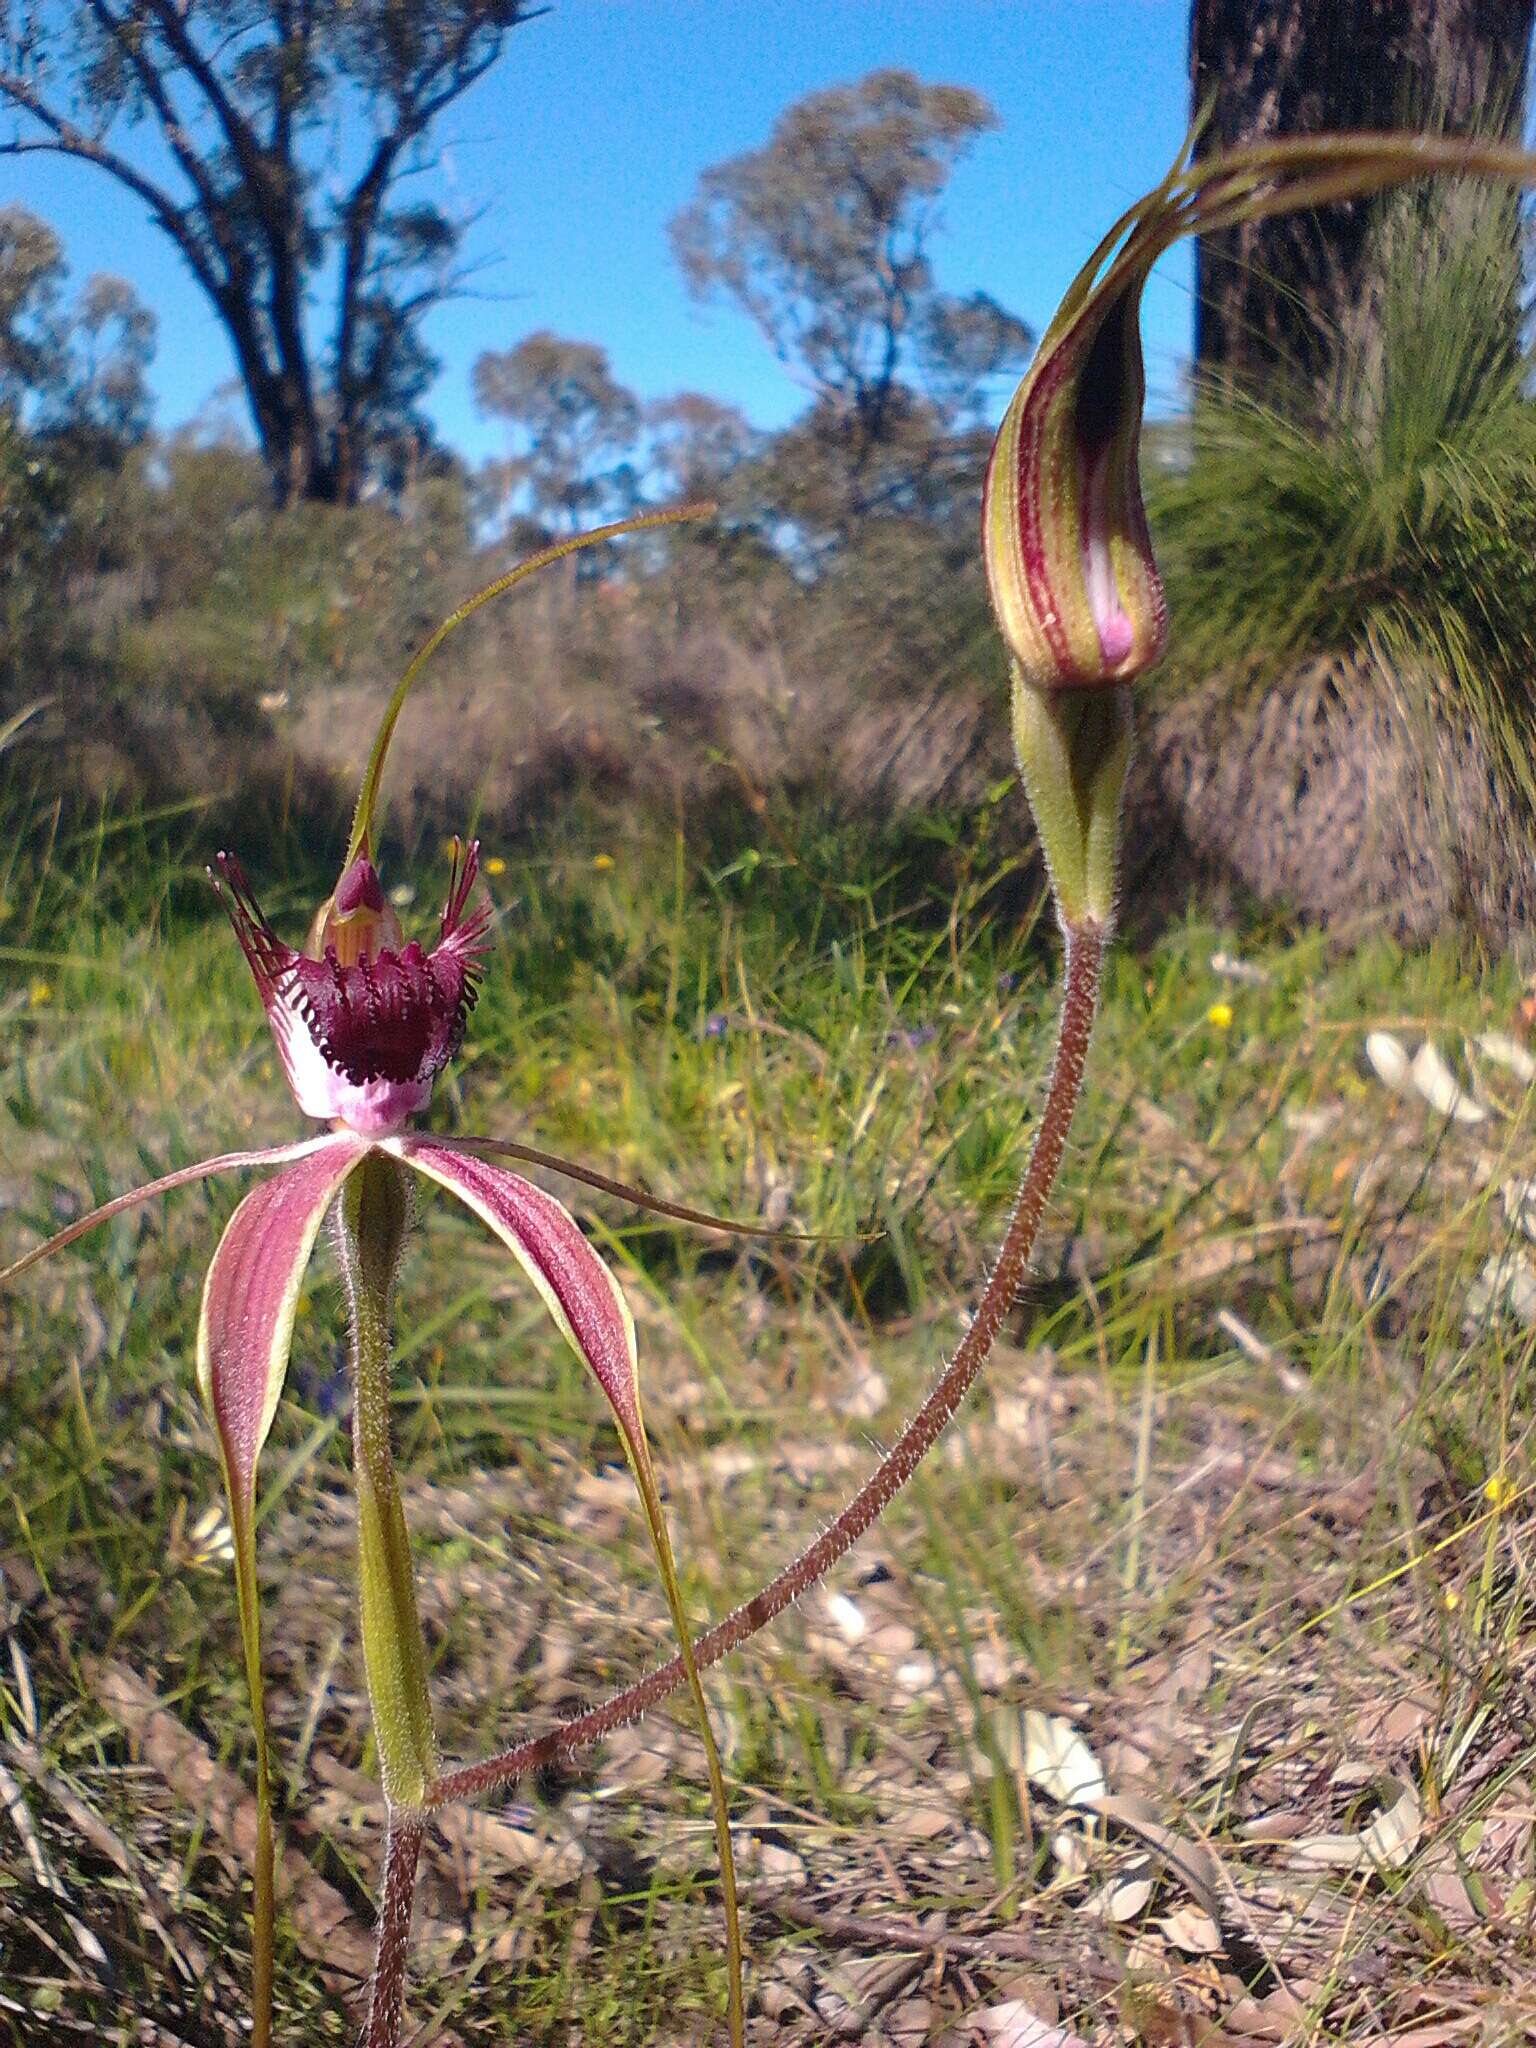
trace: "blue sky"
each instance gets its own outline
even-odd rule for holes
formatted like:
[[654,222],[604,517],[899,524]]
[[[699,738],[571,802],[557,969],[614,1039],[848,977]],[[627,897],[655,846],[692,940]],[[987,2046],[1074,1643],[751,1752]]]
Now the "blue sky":
[[[553,0],[551,11],[512,34],[501,62],[447,118],[429,188],[452,211],[476,218],[465,251],[480,266],[473,296],[435,311],[427,335],[444,364],[428,404],[444,438],[472,458],[500,451],[501,430],[475,416],[467,374],[475,355],[542,326],[607,347],[617,376],[647,400],[692,387],[738,404],[759,427],[778,427],[804,400],[747,322],[726,310],[693,307],[670,256],[665,228],[707,166],[763,143],[782,107],[803,94],[890,65],[984,92],[1002,121],[953,176],[934,253],[940,283],[954,291],[985,290],[1039,329],[1103,228],[1166,169],[1187,125],[1187,0]],[[161,322],[154,381],[162,427],[191,417],[233,370],[222,333],[170,246],[125,193],[89,168],[38,157],[0,161],[0,201],[28,204],[59,229],[77,277],[102,269],[129,277]],[[1192,259],[1185,248],[1169,256],[1147,294],[1145,327],[1153,405],[1172,401],[1190,344]]]

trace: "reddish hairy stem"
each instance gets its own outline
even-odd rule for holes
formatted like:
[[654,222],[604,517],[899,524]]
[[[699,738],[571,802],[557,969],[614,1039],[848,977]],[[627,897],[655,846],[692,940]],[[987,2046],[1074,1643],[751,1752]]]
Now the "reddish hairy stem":
[[382,1897],[377,1928],[377,1949],[361,2048],[397,2048],[400,2034],[412,1912],[419,1855],[424,1835],[424,1820],[419,1813],[392,1809],[388,1817]]
[[[720,1660],[809,1590],[875,1522],[943,1432],[978,1375],[1016,1299],[1062,1159],[1081,1087],[1098,999],[1100,972],[1108,932],[1097,924],[1067,927],[1063,994],[1055,1055],[1045,1101],[1028,1162],[995,1267],[956,1354],[871,1477],[825,1531],[768,1585],[696,1641],[693,1654],[700,1670]],[[574,1753],[654,1706],[684,1680],[682,1658],[676,1656],[588,1712],[490,1759],[444,1774],[427,1793],[430,1808],[473,1797]]]

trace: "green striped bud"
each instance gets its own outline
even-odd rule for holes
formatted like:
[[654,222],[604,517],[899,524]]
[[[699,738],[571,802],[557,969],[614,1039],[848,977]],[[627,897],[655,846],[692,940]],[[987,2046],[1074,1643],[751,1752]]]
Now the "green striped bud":
[[1108,925],[1113,912],[1120,805],[1129,750],[1131,682],[1159,659],[1166,637],[1166,603],[1145,523],[1137,459],[1145,389],[1139,319],[1142,290],[1156,260],[1181,239],[1250,221],[1389,191],[1437,172],[1482,177],[1519,186],[1536,186],[1536,155],[1477,141],[1402,132],[1289,137],[1195,160],[1196,124],[1163,182],[1121,215],[1073,281],[1005,415],[988,464],[983,509],[983,551],[992,603],[1012,661],[1016,750],[1064,923]]
[[993,607],[1022,685],[1036,690],[1097,689],[1133,679],[1159,658],[1166,639],[1166,606],[1147,532],[1140,487],[1138,449],[1145,389],[1139,323],[1141,276],[1134,274],[1108,297],[1090,292],[1072,318],[1054,322],[1002,420],[987,469],[983,513],[984,558]]
[[1145,388],[1139,321],[1140,297],[1156,241],[1133,230],[1118,262],[1100,277],[1101,251],[1071,287],[1002,421],[987,468],[983,512],[984,559],[993,606],[1012,660],[1014,745],[1061,919],[1068,926],[1108,929],[1113,922],[1121,803],[1131,750],[1131,680],[1157,660],[1166,642],[1166,606],[1147,531],[1137,465]]

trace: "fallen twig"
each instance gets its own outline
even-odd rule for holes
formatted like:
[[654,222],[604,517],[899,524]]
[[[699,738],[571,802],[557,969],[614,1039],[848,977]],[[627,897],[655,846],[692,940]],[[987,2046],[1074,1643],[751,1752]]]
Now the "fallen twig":
[[[160,1706],[154,1694],[131,1669],[115,1661],[98,1663],[93,1673],[95,1696],[125,1731],[140,1756],[243,1862],[253,1855],[257,1829],[256,1803],[240,1782],[175,1715]],[[342,1895],[317,1873],[297,1849],[286,1846],[279,1862],[279,1892],[301,1945],[320,1964],[322,1977],[334,1988],[356,1990],[366,1983],[372,1964],[372,1946]]]

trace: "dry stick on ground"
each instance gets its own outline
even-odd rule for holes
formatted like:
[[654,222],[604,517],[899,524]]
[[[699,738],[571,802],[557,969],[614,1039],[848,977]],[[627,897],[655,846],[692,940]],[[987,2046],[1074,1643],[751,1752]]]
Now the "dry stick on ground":
[[18,1834],[39,1890],[57,1901],[70,1930],[78,1955],[73,1960],[40,1928],[44,1940],[75,1977],[85,1981],[108,1982],[111,1974],[108,1959],[99,1939],[78,1915],[71,1892],[58,1876],[34,1828],[21,1789],[4,1762],[0,1760],[0,1811],[6,1814]]
[[[1057,1045],[1044,1105],[1025,1172],[994,1271],[954,1357],[874,1473],[829,1527],[766,1587],[696,1641],[693,1654],[699,1669],[712,1665],[763,1627],[816,1583],[874,1523],[945,1429],[981,1370],[1024,1281],[1031,1253],[1059,1167],[1081,1087],[1096,1010],[1107,931],[1102,925],[1065,925],[1064,987]],[[429,1808],[474,1796],[574,1753],[646,1711],[683,1682],[684,1664],[679,1654],[590,1711],[487,1760],[443,1774],[427,1795]]]
[[[847,1912],[821,1906],[802,1893],[764,1890],[749,1893],[753,1907],[842,1943],[879,1948],[882,1953],[899,1954],[906,1949],[988,1965],[1011,1961],[1041,1964],[1042,1953],[1039,1935],[1000,1929],[982,1934],[953,1931],[946,1927],[923,1927],[909,1920]],[[1125,1967],[1083,1948],[1072,1955],[1073,1973],[1109,1990],[1123,1989],[1126,1979]]]
[[210,1961],[202,1944],[190,1933],[173,1934],[155,1904],[148,1877],[129,1848],[92,1807],[71,1788],[30,1742],[14,1741],[8,1751],[17,1766],[66,1818],[80,1839],[117,1868],[133,1885],[138,1895],[138,1911],[147,1919],[179,1975],[195,1983],[207,1975]]
[[[94,1695],[126,1732],[133,1746],[188,1807],[203,1816],[218,1835],[248,1859],[256,1839],[256,1804],[242,1785],[128,1667],[114,1661],[101,1663],[94,1672]],[[367,1980],[372,1966],[372,1947],[341,1894],[316,1872],[297,1850],[289,1847],[280,1859],[283,1902],[305,1950],[322,1962],[322,1974],[335,1989],[354,1993]]]

